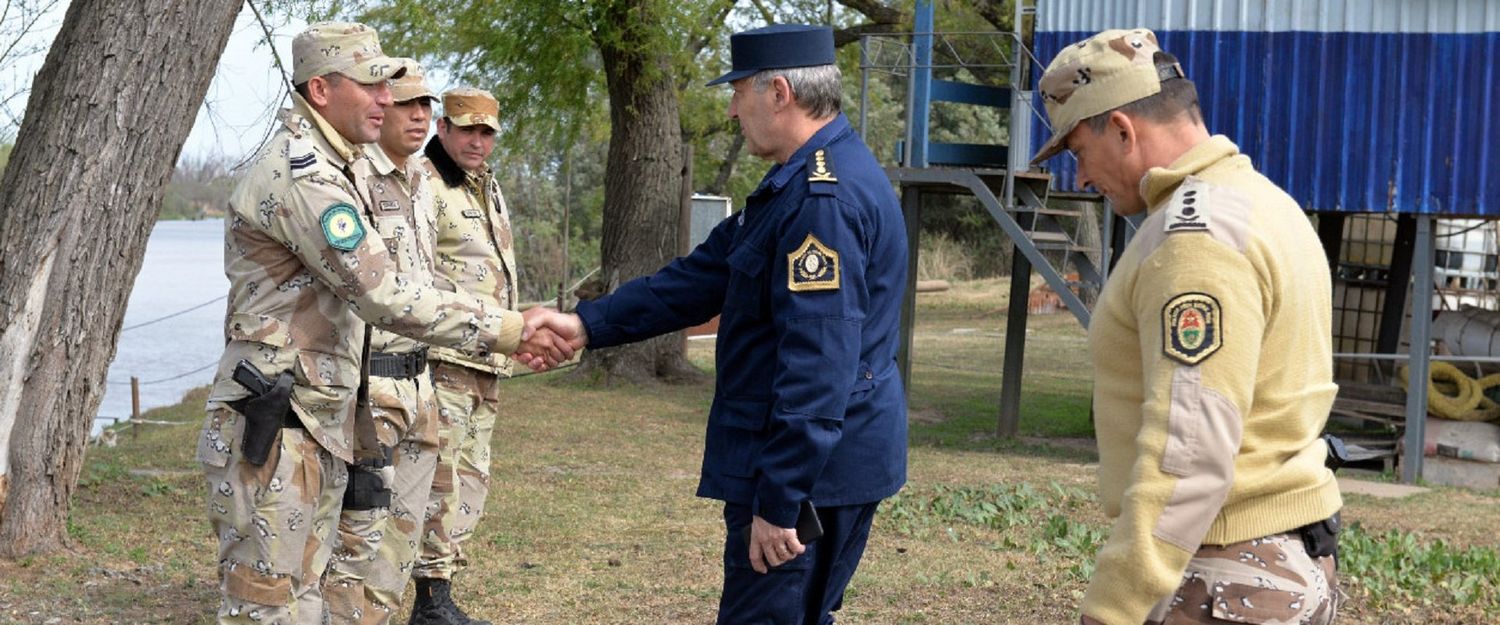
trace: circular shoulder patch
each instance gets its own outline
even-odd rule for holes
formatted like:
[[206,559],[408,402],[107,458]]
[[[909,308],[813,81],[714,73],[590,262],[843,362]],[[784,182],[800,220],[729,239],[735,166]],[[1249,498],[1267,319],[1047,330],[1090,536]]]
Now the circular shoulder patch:
[[361,243],[365,236],[365,229],[354,207],[346,203],[335,203],[325,210],[320,219],[321,225],[326,239],[332,247],[346,251],[352,251]]
[[1223,344],[1222,329],[1220,323],[1221,307],[1215,298],[1205,293],[1189,292],[1177,296],[1168,301],[1163,309],[1163,351],[1168,357],[1190,366],[1198,364],[1216,352]]

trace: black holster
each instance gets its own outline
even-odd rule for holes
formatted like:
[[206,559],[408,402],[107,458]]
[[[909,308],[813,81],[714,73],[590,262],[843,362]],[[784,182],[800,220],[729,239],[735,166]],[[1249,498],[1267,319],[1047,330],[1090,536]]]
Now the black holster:
[[385,483],[378,468],[361,463],[348,465],[348,482],[343,501],[343,509],[359,511],[389,507],[391,500],[391,491]]
[[291,395],[294,377],[290,371],[284,371],[276,379],[275,383],[262,393],[227,403],[231,408],[243,415],[246,421],[241,442],[241,451],[244,461],[256,466],[262,466],[267,462],[272,446],[276,444],[277,436],[291,413]]
[[1340,513],[1336,512],[1329,518],[1300,527],[1296,531],[1301,538],[1309,555],[1314,558],[1333,556],[1337,562],[1338,550],[1338,535],[1341,530],[1341,518]]

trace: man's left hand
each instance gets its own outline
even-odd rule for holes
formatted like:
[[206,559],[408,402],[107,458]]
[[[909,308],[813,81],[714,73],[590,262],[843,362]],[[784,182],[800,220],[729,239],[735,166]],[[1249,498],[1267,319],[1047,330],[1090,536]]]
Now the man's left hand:
[[749,557],[752,567],[757,573],[766,574],[769,570],[792,560],[804,552],[806,548],[797,538],[795,529],[781,528],[771,524],[758,515],[753,517],[749,547]]

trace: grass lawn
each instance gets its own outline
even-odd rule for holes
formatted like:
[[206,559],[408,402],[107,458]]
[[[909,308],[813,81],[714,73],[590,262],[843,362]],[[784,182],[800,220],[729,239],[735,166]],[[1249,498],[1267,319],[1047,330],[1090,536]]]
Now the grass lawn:
[[[882,507],[868,550],[839,618],[841,623],[1070,623],[1106,526],[1093,495],[1095,465],[1088,418],[1089,368],[1083,332],[1068,314],[1033,319],[1029,329],[1020,441],[995,438],[1006,282],[980,281],[920,297],[911,400],[910,480],[906,489]],[[456,593],[471,613],[504,623],[711,623],[720,579],[721,505],[694,497],[710,386],[598,389],[567,381],[566,372],[508,380],[502,390],[512,403],[494,438],[494,486],[485,519],[470,546],[473,566],[458,579]],[[144,426],[137,438],[122,430],[119,447],[90,449],[68,530],[74,546],[64,553],[0,563],[0,623],[207,623],[216,605],[214,548],[203,513],[201,473],[191,458],[205,397],[200,391],[147,417],[178,425]],[[1344,623],[1471,623],[1500,621],[1494,529],[1500,525],[1500,494],[1438,489],[1398,501],[1349,496],[1344,519],[1358,524],[1346,542]],[[711,366],[711,346],[693,341],[692,356],[704,367]]]

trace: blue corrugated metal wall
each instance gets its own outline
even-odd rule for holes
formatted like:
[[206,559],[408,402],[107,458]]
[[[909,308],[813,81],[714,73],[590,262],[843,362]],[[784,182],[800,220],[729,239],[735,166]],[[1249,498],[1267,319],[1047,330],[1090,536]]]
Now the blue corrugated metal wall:
[[[1188,76],[1197,83],[1209,131],[1229,136],[1254,160],[1258,168],[1310,210],[1361,212],[1400,211],[1462,216],[1500,216],[1500,174],[1495,153],[1500,147],[1500,83],[1494,67],[1500,47],[1500,33],[1430,33],[1256,32],[1195,30],[1157,31],[1163,49],[1179,57]],[[1093,32],[1036,32],[1036,57],[1048,63],[1060,48]],[[1061,189],[1073,188],[1073,158],[1066,154],[1046,162]],[[1033,154],[1050,134],[1038,121],[1033,134]]]

